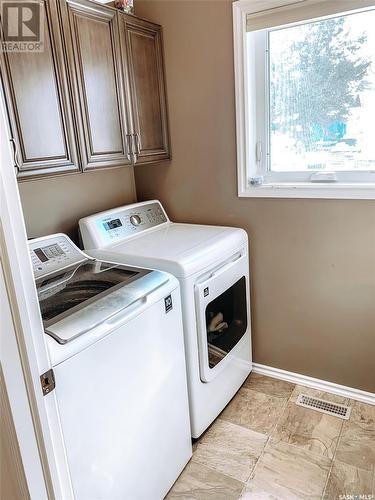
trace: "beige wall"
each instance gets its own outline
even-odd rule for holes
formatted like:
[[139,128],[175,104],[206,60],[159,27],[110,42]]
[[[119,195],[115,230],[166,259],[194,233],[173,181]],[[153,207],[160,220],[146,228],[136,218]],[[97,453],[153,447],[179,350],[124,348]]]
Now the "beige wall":
[[28,237],[32,238],[58,232],[66,233],[77,242],[77,232],[78,220],[82,217],[101,211],[121,205],[136,201],[133,167],[123,167],[114,169],[103,170],[43,179],[18,183],[25,219]]
[[239,226],[247,229],[251,242],[252,295],[254,358],[256,362],[375,392],[375,203],[370,201],[254,199],[239,199],[236,194],[235,125],[231,2],[226,0],[214,1],[138,0],[135,5],[137,14],[163,24],[173,162],[159,166],[135,167],[137,191],[140,200],[156,197],[162,200],[173,220]]

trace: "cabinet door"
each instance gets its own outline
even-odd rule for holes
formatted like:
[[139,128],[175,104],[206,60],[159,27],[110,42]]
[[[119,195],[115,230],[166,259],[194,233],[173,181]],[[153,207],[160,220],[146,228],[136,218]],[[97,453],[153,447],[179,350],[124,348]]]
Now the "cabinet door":
[[164,67],[161,27],[152,23],[134,17],[119,13],[123,63],[127,78],[130,95],[129,96],[132,110],[134,141],[134,146],[137,153],[136,158],[139,163],[146,163],[170,158],[166,95],[165,90]]
[[40,52],[3,52],[1,58],[3,86],[10,124],[11,133],[17,150],[16,159],[19,178],[75,171],[79,169],[72,109],[72,102],[67,79],[67,71],[64,60],[59,18],[59,0],[39,1],[44,11],[44,50]]
[[117,11],[85,0],[68,0],[66,4],[64,23],[68,42],[70,64],[74,79],[75,96],[80,137],[83,168],[90,169],[123,165],[130,162],[127,145],[127,125],[123,84],[120,66],[120,55]]

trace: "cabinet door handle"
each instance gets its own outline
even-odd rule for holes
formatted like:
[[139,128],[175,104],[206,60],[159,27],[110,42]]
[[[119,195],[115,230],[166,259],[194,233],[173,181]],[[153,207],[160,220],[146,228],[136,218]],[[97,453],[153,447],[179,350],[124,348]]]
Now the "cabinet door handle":
[[141,152],[140,144],[140,140],[139,133],[136,133],[135,136],[136,147],[137,155],[140,156]]
[[11,138],[10,141],[12,143],[13,147],[13,151],[14,165],[17,169],[18,170],[20,170],[20,167],[18,159],[18,147],[16,142],[14,138]]
[[132,134],[130,136],[131,149],[132,155],[132,163],[135,164],[136,164],[137,160],[137,150],[136,145],[135,136],[136,135]]
[[126,134],[126,141],[127,155],[127,159],[130,161],[132,161],[133,150],[132,145],[132,135],[130,134]]

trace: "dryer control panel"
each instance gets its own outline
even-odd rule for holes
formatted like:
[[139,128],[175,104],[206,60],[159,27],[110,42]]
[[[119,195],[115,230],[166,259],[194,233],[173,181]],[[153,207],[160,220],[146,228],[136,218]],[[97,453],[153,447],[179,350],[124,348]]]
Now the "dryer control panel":
[[168,222],[168,218],[161,204],[157,201],[153,201],[134,204],[84,218],[79,221],[81,234],[85,248],[90,249],[98,248],[115,243],[142,232]]
[[29,251],[32,263],[35,279],[54,272],[79,262],[86,260],[87,258],[74,244],[65,234],[57,234],[55,235],[33,239],[28,242],[29,246]]

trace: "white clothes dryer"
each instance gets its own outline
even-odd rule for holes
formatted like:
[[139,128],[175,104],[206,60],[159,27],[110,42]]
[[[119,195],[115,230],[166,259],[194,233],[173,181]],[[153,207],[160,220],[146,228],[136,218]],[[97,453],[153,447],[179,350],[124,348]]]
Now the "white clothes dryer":
[[192,436],[196,439],[212,423],[236,393],[249,374],[252,366],[251,343],[248,244],[247,232],[239,228],[175,223],[171,222],[160,202],[154,200],[117,208],[81,219],[79,223],[82,240],[87,253],[96,258],[170,272],[179,279],[182,298],[182,308]]

